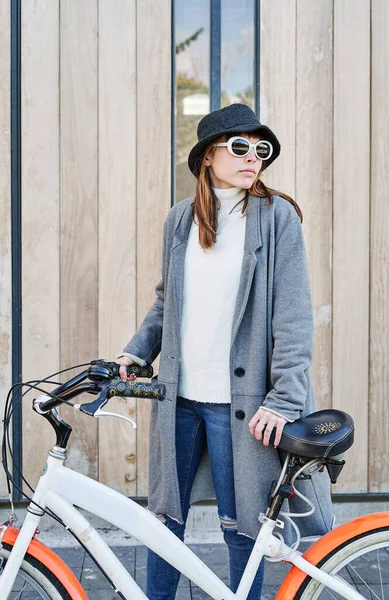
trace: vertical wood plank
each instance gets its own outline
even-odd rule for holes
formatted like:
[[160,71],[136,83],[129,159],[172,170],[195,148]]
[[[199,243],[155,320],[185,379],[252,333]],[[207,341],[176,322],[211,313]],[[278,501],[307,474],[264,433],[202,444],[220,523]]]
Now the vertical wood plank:
[[312,2],[308,0],[301,0],[297,3],[296,66],[296,197],[304,216],[304,232],[307,250],[311,281],[315,325],[314,340],[313,382],[319,408],[331,406],[331,321],[332,287],[331,283],[332,209],[332,84],[333,67],[332,52],[332,34],[333,0],[324,0],[320,2]]
[[369,419],[370,423],[369,440],[369,492],[389,492],[389,314],[389,208],[387,200],[387,191],[389,187],[389,173],[388,169],[389,151],[389,106],[388,102],[389,92],[389,4],[384,0],[372,0],[372,53],[371,128],[371,265],[370,328],[370,370]]
[[[75,3],[71,0],[61,0],[60,5],[60,71],[61,75],[60,92],[60,254],[60,292],[61,366],[65,367],[89,361],[97,356],[98,346],[98,284],[97,215],[98,211],[97,192],[97,124],[98,118],[97,83],[97,0],[89,0]],[[97,477],[97,426],[93,419],[80,415],[77,419],[73,410],[63,409],[66,416],[75,427],[70,450],[69,464],[93,477]]]
[[[155,298],[154,288],[160,278],[161,268],[162,226],[170,204],[170,188],[171,116],[171,11],[170,0],[145,0],[137,3],[137,193],[137,325],[139,325]],[[138,427],[137,442],[137,495],[142,496],[147,494],[149,407],[147,401],[138,401],[137,416]]]
[[364,0],[345,0],[334,4],[334,139],[333,146],[334,156],[333,223],[333,406],[349,412],[355,420],[358,441],[347,455],[347,466],[336,488],[337,492],[367,492],[368,430],[368,362],[369,340],[369,209],[370,173],[370,5]]
[[[9,0],[0,0],[0,55],[2,59],[0,63],[0,235],[1,239],[0,250],[0,414],[3,415],[6,395],[12,381],[11,363],[12,341],[12,300],[11,277],[11,223],[10,200],[11,183],[10,146],[10,4]],[[5,497],[7,493],[5,477],[2,468],[0,474],[0,497]],[[0,424],[0,433],[2,436],[2,424]]]
[[[99,5],[99,356],[114,358],[121,350],[135,331],[136,321],[136,43],[136,1],[118,0],[114,3],[109,0],[100,0]],[[99,480],[129,495],[136,496],[136,436],[129,423],[107,418],[99,421]],[[134,418],[136,409],[135,400],[111,399],[108,410]]]
[[[59,369],[59,108],[59,4],[50,0],[35,0],[22,4],[22,113],[23,117],[22,138],[22,263],[23,285],[22,326],[23,354],[23,381],[45,377]],[[45,463],[48,450],[55,441],[52,429],[48,423],[31,410],[31,402],[25,401],[23,408],[23,467],[27,479],[35,483]]]
[[[154,300],[154,287],[160,276],[162,224],[170,205],[170,33],[170,0],[125,1],[87,0],[83,2],[34,0],[22,4],[23,201],[23,377],[43,376],[56,369],[100,356],[113,357],[128,340]],[[334,405],[354,414],[359,441],[348,455],[348,464],[336,492],[389,492],[389,270],[389,210],[384,199],[388,188],[389,123],[389,8],[385,0],[371,0],[372,26],[370,224],[370,316],[368,255],[369,211],[369,2],[356,1],[262,0],[261,14],[261,121],[273,127],[282,144],[282,155],[263,177],[268,185],[291,194],[302,207],[315,313],[314,384],[320,406],[330,406],[332,384]],[[75,427],[69,464],[130,495],[147,495],[149,405],[144,401],[137,406],[138,440],[128,425],[115,421],[100,422],[99,436],[95,422],[82,415]],[[11,380],[11,338],[12,330],[10,208],[10,0],[0,0],[0,224],[2,241],[0,255],[0,411]],[[51,430],[30,413],[28,401],[24,406],[24,467],[28,478],[34,479],[41,466],[39,457],[52,441]],[[110,407],[130,417],[135,411],[135,402],[124,405],[120,399]],[[369,427],[369,488],[366,479],[367,446],[364,435]],[[0,496],[6,496],[5,479],[0,473]],[[368,315],[370,319],[370,361],[368,354]],[[369,401],[367,405],[368,368],[370,372]],[[65,413],[74,426],[74,413]]]
[[295,155],[296,151],[295,140],[295,131],[296,61],[295,51],[296,39],[296,0],[263,0],[261,4],[261,18],[260,87],[260,121],[273,129],[281,144],[281,153],[278,159],[264,172],[263,181],[272,188],[286,193],[295,198]]

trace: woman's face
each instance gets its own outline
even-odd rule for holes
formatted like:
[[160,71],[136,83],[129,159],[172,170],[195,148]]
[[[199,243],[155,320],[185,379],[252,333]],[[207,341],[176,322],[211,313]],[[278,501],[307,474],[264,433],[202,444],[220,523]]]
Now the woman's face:
[[[234,156],[228,151],[227,147],[214,147],[205,159],[205,164],[208,168],[213,187],[221,189],[236,187],[248,189],[252,186],[260,171],[263,161],[257,158],[253,147],[246,156],[240,157]],[[260,137],[247,134],[241,136],[253,143],[260,141]]]

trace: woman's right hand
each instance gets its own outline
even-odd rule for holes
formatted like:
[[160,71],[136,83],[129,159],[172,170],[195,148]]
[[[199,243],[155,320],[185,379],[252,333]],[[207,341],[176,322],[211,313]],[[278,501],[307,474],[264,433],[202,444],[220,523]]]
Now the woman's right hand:
[[135,363],[134,362],[133,360],[127,357],[121,357],[117,359],[114,361],[120,365],[119,371],[119,375],[123,381],[127,381],[128,379],[126,367],[131,365]]

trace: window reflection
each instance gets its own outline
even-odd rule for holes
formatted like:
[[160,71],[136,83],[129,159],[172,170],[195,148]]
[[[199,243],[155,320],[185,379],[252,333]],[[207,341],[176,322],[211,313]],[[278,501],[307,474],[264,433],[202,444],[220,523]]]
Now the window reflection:
[[240,102],[248,105],[254,110],[254,73],[255,59],[254,36],[254,19],[255,13],[254,0],[221,0],[221,87],[222,91],[221,98],[221,103],[223,107],[236,102]]
[[[175,159],[176,177],[175,196],[176,202],[195,193],[195,179],[191,174],[187,165],[187,157],[190,150],[197,141],[197,124],[210,110],[209,94],[210,34],[210,0],[174,0],[176,53],[176,90]],[[221,107],[237,102],[242,102],[254,109],[255,104],[254,91],[254,78],[255,58],[254,35],[255,3],[260,0],[221,0]]]
[[195,184],[195,179],[190,172],[187,165],[187,159],[189,151],[197,141],[197,125],[203,116],[209,112],[209,62],[210,0],[196,0],[196,2],[185,0],[175,0],[175,17],[176,29],[175,33],[176,45],[176,137],[175,155],[176,165],[176,202],[194,194]]

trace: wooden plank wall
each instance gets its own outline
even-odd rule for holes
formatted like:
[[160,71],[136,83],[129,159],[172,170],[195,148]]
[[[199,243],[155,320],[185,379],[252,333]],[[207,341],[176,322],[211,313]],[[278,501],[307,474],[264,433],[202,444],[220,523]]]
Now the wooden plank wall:
[[[370,129],[369,117],[370,111],[370,7],[368,2],[346,1],[334,3],[334,90],[333,173],[333,348],[332,356],[333,372],[332,398],[333,406],[342,408],[354,416],[357,430],[357,442],[349,453],[347,466],[341,479],[340,489],[345,492],[368,492],[368,436],[369,316],[369,241]],[[347,26],[352,22],[353,28]]]
[[[24,381],[40,378],[58,371],[60,362],[60,326],[59,249],[60,245],[59,226],[59,14],[58,2],[35,0],[23,5],[22,16],[22,124],[22,273],[23,277],[22,288],[23,300],[22,311],[23,377]],[[53,439],[52,429],[48,423],[31,410],[30,394],[23,403],[23,465],[31,480],[35,482],[44,465],[46,459],[44,454]]]
[[370,239],[370,361],[369,428],[368,432],[369,452],[369,489],[373,492],[389,492],[389,303],[389,205],[388,201],[389,177],[388,163],[389,151],[389,135],[388,131],[389,115],[388,95],[389,91],[389,4],[384,0],[372,0],[372,41],[371,104],[371,162],[370,185],[371,218]]
[[[145,314],[155,299],[154,287],[161,277],[162,235],[163,223],[170,207],[171,139],[171,40],[171,15],[170,0],[145,0],[137,4],[137,182],[136,194],[137,200],[137,326],[141,323]],[[137,418],[138,425],[137,444],[138,483],[137,492],[139,496],[147,496],[149,409],[148,403],[138,401]]]
[[[61,0],[60,5],[60,176],[60,294],[61,298],[60,323],[60,336],[61,368],[87,362],[98,355],[98,105],[98,19],[97,2],[93,0],[75,3],[70,0]],[[88,476],[98,477],[98,437],[97,424],[93,419],[78,418],[71,409],[64,409],[64,413],[71,424],[76,424],[77,435],[73,435],[69,464],[80,469],[87,467]]]
[[[319,406],[328,406],[331,401],[332,362],[331,357],[331,287],[332,183],[332,10],[332,0],[316,3],[305,0],[270,1],[266,0],[261,4],[261,121],[273,128],[281,141],[282,153],[280,157],[265,174],[264,181],[272,187],[288,194],[297,201],[303,212],[305,237],[310,268],[314,311],[315,321],[315,366],[313,371],[314,383]],[[286,51],[280,44],[280,31],[286,44],[295,51]]]
[[[319,407],[330,406],[331,400],[332,360],[331,355],[332,317],[331,313],[332,297],[331,245],[332,235],[332,112],[333,66],[332,29],[333,7],[332,0],[315,3],[305,0],[270,1],[266,0],[262,4],[261,51],[261,121],[273,128],[281,141],[282,151],[279,159],[265,172],[264,181],[272,187],[284,192],[295,198],[303,212],[303,224],[310,269],[315,324],[314,365],[313,374],[315,389]],[[287,52],[280,44],[280,31],[288,47],[295,50]]]
[[388,207],[382,200],[387,195],[388,177],[385,166],[389,153],[389,117],[386,99],[389,85],[388,59],[389,55],[389,9],[385,1],[346,0],[341,2],[300,0],[274,1],[264,0],[262,4],[261,53],[261,120],[274,128],[282,143],[282,157],[266,172],[265,182],[293,196],[302,208],[304,216],[304,230],[311,276],[315,325],[313,376],[319,408],[332,405],[351,413],[356,421],[356,443],[348,453],[347,465],[334,492],[389,492],[389,417],[387,403],[389,392],[389,284]]
[[[154,287],[160,276],[161,237],[163,222],[170,205],[170,5],[167,1],[138,3],[121,0],[113,4],[107,0],[87,0],[83,2],[36,0],[23,5],[23,274],[23,378],[43,377],[51,372],[99,357],[113,358],[125,345],[153,301]],[[137,436],[129,425],[117,420],[105,419],[98,423],[65,408],[61,411],[74,428],[68,464],[132,496],[147,495],[147,468],[149,404],[145,402],[114,400],[109,409],[136,418],[139,427]],[[24,465],[29,478],[35,480],[52,438],[50,428],[39,422],[25,402],[24,415]],[[156,156],[156,146],[162,149]]]
[[[122,348],[136,328],[136,154],[136,3],[125,0],[113,3],[109,0],[99,1],[99,221],[99,357],[114,357]],[[136,479],[137,474],[136,451],[136,435],[129,424],[115,419],[103,419],[99,424],[99,476],[101,480],[129,495],[137,496]],[[134,419],[136,408],[136,400],[129,400],[126,405],[121,399],[114,399],[109,409]],[[115,60],[120,55],[121,61]]]
[[[101,357],[113,358],[133,334],[154,299],[154,287],[160,275],[162,225],[170,204],[170,104],[171,100],[170,45],[171,0],[85,0],[75,3],[70,0],[31,0],[22,5],[22,36],[23,300],[23,378],[44,377],[58,368]],[[389,135],[389,6],[385,0],[321,0],[263,0],[261,4],[261,120],[273,127],[282,142],[282,157],[266,172],[265,182],[295,197],[304,214],[304,230],[311,276],[315,323],[314,380],[319,407],[332,405],[354,414],[357,439],[335,492],[389,492],[389,235],[388,181]],[[69,416],[75,428],[69,463],[131,496],[146,496],[149,404],[116,400],[110,408],[137,419],[138,433],[118,421],[95,422],[85,417]],[[1,405],[11,377],[11,335],[9,63],[9,0],[0,0],[0,222],[2,243],[0,257],[0,371]],[[51,431],[33,416],[25,402],[23,436],[25,473],[34,480],[52,439]],[[0,478],[0,496],[5,497],[4,479]]]

